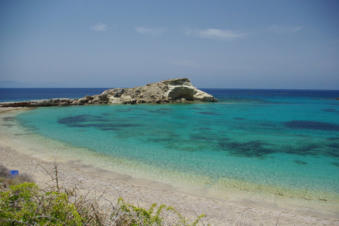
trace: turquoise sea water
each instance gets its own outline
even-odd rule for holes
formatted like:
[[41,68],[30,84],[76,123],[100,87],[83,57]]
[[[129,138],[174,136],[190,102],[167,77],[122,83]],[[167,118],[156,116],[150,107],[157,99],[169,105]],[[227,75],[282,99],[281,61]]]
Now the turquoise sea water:
[[334,193],[339,193],[339,102],[334,98],[339,92],[288,91],[208,90],[221,100],[215,103],[160,105],[126,105],[58,107],[40,108],[16,116],[20,123],[36,133],[79,147],[85,147],[95,152],[140,162],[156,167],[208,177],[213,182],[225,178],[249,182],[256,184]]

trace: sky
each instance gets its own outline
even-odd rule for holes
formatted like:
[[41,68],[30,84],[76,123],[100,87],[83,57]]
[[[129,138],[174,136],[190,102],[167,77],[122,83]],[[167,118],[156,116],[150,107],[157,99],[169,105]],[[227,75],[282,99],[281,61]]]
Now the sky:
[[197,0],[147,1],[99,1],[61,0],[56,1],[42,0],[0,0],[0,87],[131,87],[176,77],[189,77],[194,85],[201,88],[329,89],[339,89],[339,1],[315,0],[273,0],[201,1]]

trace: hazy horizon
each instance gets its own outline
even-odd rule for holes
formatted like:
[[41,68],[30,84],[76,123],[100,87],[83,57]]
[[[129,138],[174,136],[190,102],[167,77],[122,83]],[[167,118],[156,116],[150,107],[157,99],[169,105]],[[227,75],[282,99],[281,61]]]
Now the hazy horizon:
[[[2,81],[0,81],[0,89],[101,89],[122,88],[133,88],[137,86],[132,86],[120,87],[114,86],[108,87],[110,86],[104,87],[82,87],[62,86],[64,87],[58,86],[31,86],[23,84],[17,86],[7,85],[3,85]],[[226,89],[233,90],[231,89],[238,90],[293,90],[298,91],[296,90],[305,91],[339,91],[339,87],[338,89],[330,89],[300,88],[259,88],[261,87],[254,88],[250,88],[242,87],[244,88],[230,87],[202,87],[196,86],[197,88],[202,89]],[[139,86],[147,85],[146,84],[148,83],[144,83],[144,84]]]
[[169,2],[149,1],[137,2],[115,1],[44,1],[40,0],[24,1],[11,1],[5,0],[0,2],[0,87],[35,88],[68,88],[133,87],[172,78],[188,77],[195,86],[202,88],[267,89],[306,89],[339,90],[339,17],[337,13],[339,9],[339,3],[333,0],[319,1],[313,0],[289,1],[173,1]]

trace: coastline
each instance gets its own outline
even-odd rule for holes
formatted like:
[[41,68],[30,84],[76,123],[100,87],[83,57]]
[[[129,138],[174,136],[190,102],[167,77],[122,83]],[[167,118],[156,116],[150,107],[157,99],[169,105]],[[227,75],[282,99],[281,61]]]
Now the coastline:
[[[93,164],[92,159],[109,161],[112,166],[112,159],[108,160],[105,156],[91,152],[82,148],[76,148],[68,146],[59,142],[47,139],[29,142],[33,139],[39,139],[38,135],[30,134],[15,125],[13,121],[3,121],[3,117],[13,117],[24,110],[4,108],[0,113],[0,151],[1,161],[6,167],[18,169],[22,172],[30,174],[38,184],[45,185],[49,179],[38,166],[50,168],[53,162],[57,162],[62,173],[62,180],[67,187],[71,187],[75,184],[80,184],[83,191],[105,192],[105,196],[116,199],[121,196],[133,203],[148,207],[154,202],[167,204],[175,207],[184,214],[193,217],[202,213],[208,215],[204,221],[216,225],[247,223],[252,223],[268,225],[279,223],[279,225],[288,225],[292,224],[301,225],[318,224],[339,225],[338,211],[338,205],[311,201],[298,199],[280,198],[276,196],[267,196],[267,194],[258,194],[258,196],[250,192],[237,192],[236,189],[225,195],[221,194],[206,194],[206,190],[202,189],[192,190],[182,189],[168,184],[147,179],[142,179],[142,175],[136,178],[118,172],[113,168],[108,168],[104,165]],[[73,155],[78,152],[78,156]],[[67,151],[72,148],[71,152]]]

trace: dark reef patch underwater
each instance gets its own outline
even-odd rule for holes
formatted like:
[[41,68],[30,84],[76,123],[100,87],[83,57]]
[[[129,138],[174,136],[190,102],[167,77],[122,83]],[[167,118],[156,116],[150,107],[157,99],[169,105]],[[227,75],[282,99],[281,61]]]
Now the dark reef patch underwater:
[[334,112],[339,111],[339,107],[333,105],[337,101],[326,93],[291,91],[278,92],[273,91],[207,90],[219,99],[219,103],[197,104],[150,105],[114,105],[41,108],[19,115],[18,120],[33,131],[42,135],[68,143],[75,146],[84,147],[102,154],[133,160],[151,166],[177,171],[182,171],[207,176],[215,181],[223,177],[259,183],[307,189],[311,188],[334,192],[339,192],[339,116]]
[[[305,144],[294,145],[286,144],[281,144],[277,145],[273,143],[262,140],[253,140],[240,142],[235,139],[231,139],[222,135],[213,133],[210,128],[204,128],[201,130],[210,130],[203,133],[191,133],[188,139],[183,136],[175,135],[157,138],[162,134],[154,134],[146,141],[156,143],[165,147],[171,146],[183,151],[197,151],[211,148],[215,151],[224,151],[231,155],[243,157],[255,157],[262,158],[275,153],[281,153],[299,155],[326,155],[332,157],[339,158],[339,143],[336,142],[337,138],[327,138],[328,142],[321,142],[315,143],[309,142]],[[113,117],[107,113],[99,115],[81,114],[80,115],[65,117],[58,119],[58,123],[71,127],[78,127],[83,128],[90,127],[106,131],[110,130],[115,131],[132,129],[145,130],[145,132],[150,133],[149,128],[143,123],[132,123],[131,120],[120,120]],[[336,124],[324,123],[312,121],[288,121],[283,124],[289,128],[298,129],[306,129],[336,131]],[[274,128],[278,126],[274,123],[258,122],[257,127]],[[168,112],[169,110],[157,109],[159,110],[151,110],[146,112],[156,114],[164,111]],[[202,128],[197,128],[192,131],[198,131]],[[208,113],[207,115],[218,115]],[[135,117],[127,117],[130,119]],[[118,112],[122,112],[120,109]],[[130,110],[124,112],[130,112]],[[140,115],[140,110],[138,114]]]
[[334,123],[321,122],[317,121],[311,121],[297,120],[293,120],[285,123],[284,123],[287,127],[295,129],[303,129],[320,130],[339,131],[339,125]]
[[324,112],[328,112],[339,113],[339,110],[338,110],[331,108],[326,108],[328,109],[323,109]]
[[219,143],[219,147],[220,146],[222,150],[228,151],[230,154],[238,156],[251,157],[262,157],[266,155],[271,154],[275,152],[273,149],[267,148],[268,144],[262,141],[258,140],[254,141],[242,142],[224,140],[220,142]]
[[82,115],[73,116],[69,117],[65,117],[61,119],[58,120],[58,123],[66,125],[70,127],[80,127],[84,128],[87,127],[91,127],[103,130],[118,130],[123,128],[132,127],[136,127],[140,125],[138,124],[119,122],[115,120],[114,121],[106,119],[104,116],[99,116],[82,114]]

